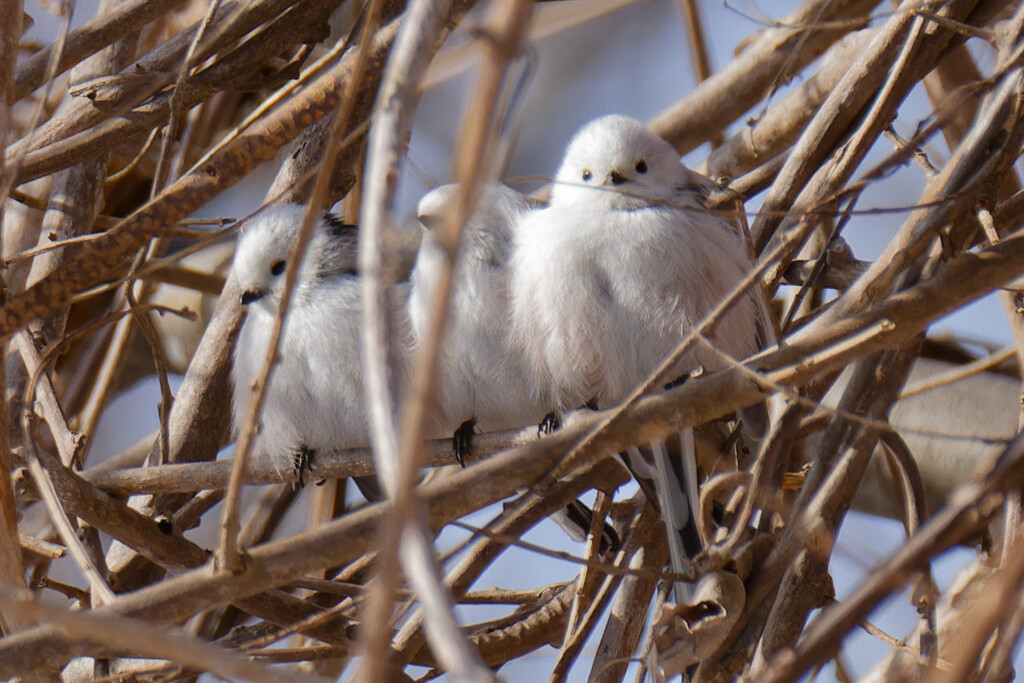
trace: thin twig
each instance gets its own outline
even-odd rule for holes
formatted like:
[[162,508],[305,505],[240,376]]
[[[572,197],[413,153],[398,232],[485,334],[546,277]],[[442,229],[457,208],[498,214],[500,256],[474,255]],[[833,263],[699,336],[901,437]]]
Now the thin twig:
[[[384,294],[382,246],[394,202],[394,176],[411,123],[411,115],[419,85],[439,37],[443,36],[441,21],[449,11],[448,2],[417,1],[411,2],[382,84],[367,152],[361,217],[360,268],[362,275],[364,373],[375,459],[393,508],[384,531],[378,558],[378,575],[368,601],[367,620],[362,637],[366,649],[360,676],[367,681],[376,681],[383,675],[388,629],[387,621],[396,580],[399,539],[403,536],[402,563],[424,607],[428,637],[438,658],[455,679],[490,681],[494,677],[470,646],[455,622],[451,597],[443,585],[433,557],[433,547],[422,518],[411,514],[419,508],[413,488],[423,419],[422,392],[414,397],[399,421],[399,396],[388,378],[387,368],[392,365],[396,350]],[[430,380],[432,360],[428,354],[423,376]]]
[[[293,674],[277,668],[272,672],[261,666],[211,644],[192,641],[140,621],[133,621],[92,612],[63,612],[47,606],[37,601],[27,601],[4,586],[0,591],[0,601],[5,609],[26,619],[41,620],[55,624],[78,639],[95,642],[144,657],[167,659],[180,662],[199,671],[211,671],[228,678],[249,680],[267,683],[284,680],[297,682],[310,680],[308,674]],[[325,680],[315,676],[312,680]]]

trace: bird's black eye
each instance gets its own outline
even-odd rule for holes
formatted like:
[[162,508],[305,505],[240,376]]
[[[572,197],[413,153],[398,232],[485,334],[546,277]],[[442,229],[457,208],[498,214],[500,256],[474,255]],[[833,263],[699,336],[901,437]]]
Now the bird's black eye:
[[643,174],[647,172],[648,168],[647,164],[646,164],[645,160],[641,159],[636,162],[635,170],[639,173]]
[[271,275],[277,276],[283,273],[286,267],[286,262],[283,260],[278,260],[272,264],[271,269]]
[[582,178],[585,182],[589,182],[589,181],[592,177],[592,172],[588,169],[584,169],[582,173]]

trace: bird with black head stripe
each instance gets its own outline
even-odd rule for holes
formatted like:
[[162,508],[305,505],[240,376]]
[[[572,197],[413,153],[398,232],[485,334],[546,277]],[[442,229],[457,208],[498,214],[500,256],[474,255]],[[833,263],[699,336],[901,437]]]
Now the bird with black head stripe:
[[[328,213],[317,220],[310,243],[305,252],[287,310],[279,346],[279,363],[269,379],[252,451],[255,456],[271,456],[295,467],[301,483],[303,468],[308,466],[317,451],[366,446],[370,443],[364,396],[360,345],[361,305],[357,247],[358,230]],[[233,420],[235,431],[241,427],[257,374],[266,356],[275,319],[282,299],[287,260],[302,223],[305,207],[296,203],[267,208],[254,217],[241,235],[233,262],[234,276],[242,290],[241,299],[247,314],[236,343],[232,375],[234,385]],[[380,490],[374,477],[355,479],[367,499],[380,498]],[[396,310],[403,311],[409,288],[407,282],[392,289]],[[407,348],[411,335],[407,328],[401,331],[403,348]],[[404,365],[392,371],[405,373]]]

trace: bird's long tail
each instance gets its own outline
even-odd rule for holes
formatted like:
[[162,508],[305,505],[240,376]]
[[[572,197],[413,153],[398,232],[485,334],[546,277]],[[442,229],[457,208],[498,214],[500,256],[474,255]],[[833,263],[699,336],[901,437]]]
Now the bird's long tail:
[[[669,441],[658,439],[643,447],[632,446],[622,456],[623,461],[649,499],[660,511],[665,524],[671,571],[677,574],[686,573],[689,560],[697,555],[703,547],[698,525],[698,480],[694,437],[692,428],[688,427],[680,431],[677,436]],[[675,602],[688,602],[688,584],[677,581],[674,585]]]
[[[653,440],[650,445],[654,466],[653,470],[655,490],[660,505],[665,526],[669,549],[670,567],[675,574],[685,574],[689,560],[698,554],[703,546],[698,527],[698,480],[693,427],[687,427],[679,432],[679,448],[669,448],[663,439]],[[674,596],[677,603],[688,602],[691,585],[676,580],[674,587]]]

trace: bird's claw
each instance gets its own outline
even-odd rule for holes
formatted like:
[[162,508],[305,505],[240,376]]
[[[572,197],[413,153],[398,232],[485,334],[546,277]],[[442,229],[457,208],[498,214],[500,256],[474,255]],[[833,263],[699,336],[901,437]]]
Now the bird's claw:
[[452,447],[456,458],[461,467],[467,466],[465,460],[467,456],[471,455],[473,451],[473,441],[475,434],[476,417],[471,417],[460,425],[455,431],[452,438]]
[[562,425],[562,414],[558,411],[552,411],[543,417],[538,426],[538,436],[543,436],[548,435],[558,430]]
[[315,457],[315,451],[304,446],[300,446],[293,454],[293,471],[297,480],[297,485],[300,489],[305,486],[304,474],[307,470],[311,475],[313,471],[313,464]]

